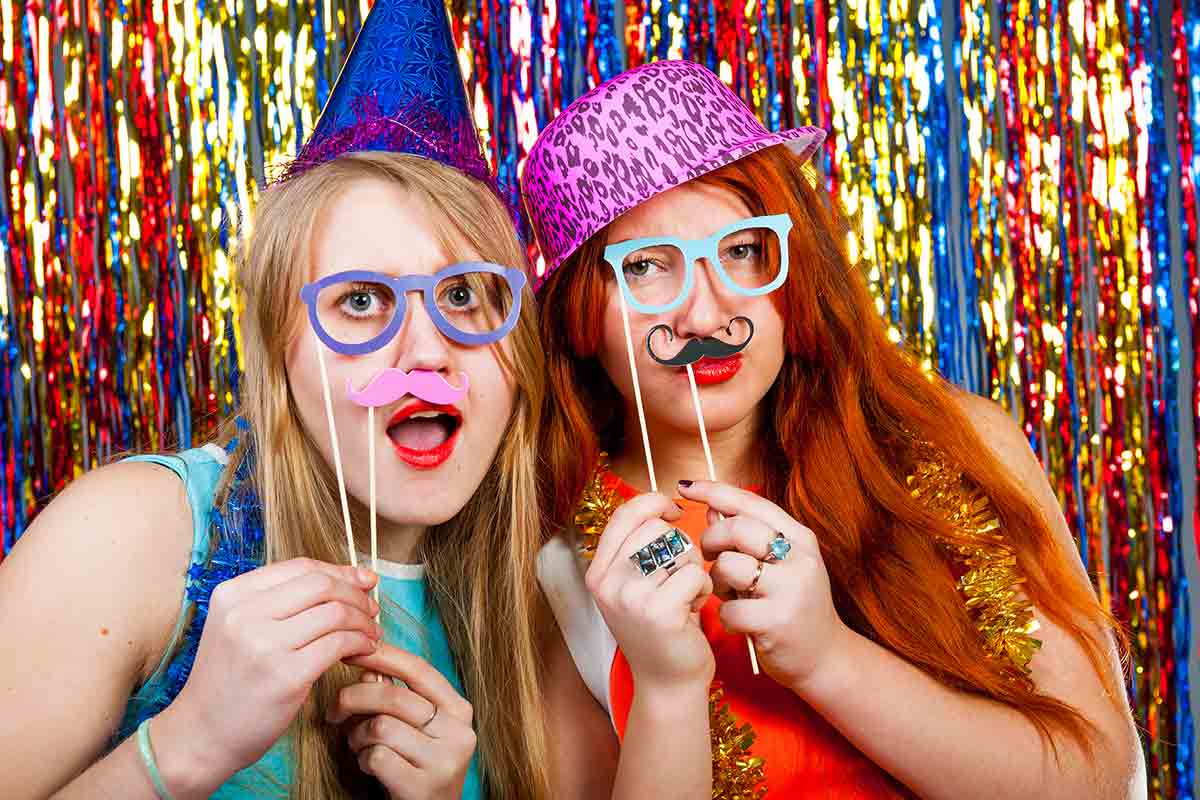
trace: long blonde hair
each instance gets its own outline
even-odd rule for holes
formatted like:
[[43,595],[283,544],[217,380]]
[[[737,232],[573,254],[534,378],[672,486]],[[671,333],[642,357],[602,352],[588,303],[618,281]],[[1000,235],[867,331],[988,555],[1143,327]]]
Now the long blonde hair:
[[[421,196],[433,212],[430,219],[448,254],[470,248],[486,260],[517,267],[525,264],[524,254],[504,205],[482,184],[449,167],[417,157],[381,152],[347,154],[265,191],[239,254],[238,278],[245,304],[242,322],[245,371],[240,410],[251,426],[255,452],[254,479],[262,504],[268,562],[304,556],[336,563],[346,561],[345,543],[333,472],[301,423],[288,383],[285,360],[288,343],[304,323],[298,290],[308,277],[310,242],[319,212],[350,183],[363,178],[390,180]],[[543,530],[536,487],[537,413],[544,399],[544,373],[532,298],[526,288],[520,320],[506,341],[510,353],[496,351],[516,390],[507,432],[480,487],[455,518],[428,531],[420,547],[430,588],[475,712],[479,759],[488,793],[493,797],[548,797],[547,748],[539,703],[538,651],[548,618],[533,569]],[[291,796],[303,800],[349,797],[353,776],[342,735],[323,719],[339,689],[356,679],[351,670],[340,663],[321,678],[291,729],[294,764]]]

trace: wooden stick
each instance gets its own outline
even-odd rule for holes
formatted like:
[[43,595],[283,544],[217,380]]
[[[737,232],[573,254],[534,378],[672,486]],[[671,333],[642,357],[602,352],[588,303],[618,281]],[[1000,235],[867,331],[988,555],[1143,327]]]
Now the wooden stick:
[[[692,364],[687,364],[686,369],[690,385],[694,408],[699,427],[702,444],[707,464],[710,480],[716,482],[717,478],[708,438],[697,385]],[[756,651],[752,638],[747,633],[745,637],[754,676],[760,674]],[[724,520],[724,516],[718,512],[719,516]]]
[[[369,477],[370,533],[371,559],[372,570],[378,575],[377,518],[376,511],[377,503],[376,480],[375,439],[375,406],[368,406],[368,443]],[[378,605],[380,588],[378,579],[373,590],[373,595]],[[379,622],[380,612],[376,613],[376,621]]]
[[344,525],[347,538],[348,555],[351,566],[357,566],[357,558],[352,531],[339,445],[333,416],[332,405],[329,383],[323,348],[317,347],[318,358],[322,380],[324,402],[331,441]]
[[658,490],[650,446],[644,410],[635,358],[635,353],[631,333],[628,311],[623,292],[618,291],[628,357],[633,384],[641,432],[651,491],[656,493]]

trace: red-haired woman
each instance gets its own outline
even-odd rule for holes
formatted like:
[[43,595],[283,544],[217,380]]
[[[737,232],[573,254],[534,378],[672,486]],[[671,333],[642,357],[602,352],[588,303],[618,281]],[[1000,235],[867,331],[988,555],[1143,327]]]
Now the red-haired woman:
[[[861,273],[846,255],[848,225],[806,165],[823,135],[810,127],[772,135],[713,74],[689,62],[658,62],[623,74],[578,100],[542,133],[525,168],[523,193],[547,266],[537,285],[553,396],[545,447],[551,515],[564,532],[542,549],[537,566],[563,639],[550,662],[549,704],[557,781],[582,796],[719,797],[955,798],[1123,798],[1144,793],[1143,758],[1123,688],[1114,621],[1096,599],[1056,499],[1018,426],[998,407],[929,376],[889,339]],[[746,637],[753,640],[764,675],[752,672]],[[692,392],[703,411],[708,440],[702,444]],[[709,481],[708,450],[719,482]]]

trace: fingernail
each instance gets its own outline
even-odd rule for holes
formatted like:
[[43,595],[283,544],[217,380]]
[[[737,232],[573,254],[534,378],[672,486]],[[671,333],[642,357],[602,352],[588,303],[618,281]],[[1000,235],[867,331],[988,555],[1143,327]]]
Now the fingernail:
[[373,575],[370,570],[365,567],[357,567],[357,574],[360,581],[364,584],[370,585],[372,581]]
[[687,488],[692,486],[693,482],[692,480],[681,480],[677,483],[682,487]]
[[380,606],[373,596],[369,596],[369,607],[371,615],[374,616],[378,614],[380,610]]
[[383,634],[383,630],[381,625],[375,622],[374,627],[374,635],[377,640],[382,639]]

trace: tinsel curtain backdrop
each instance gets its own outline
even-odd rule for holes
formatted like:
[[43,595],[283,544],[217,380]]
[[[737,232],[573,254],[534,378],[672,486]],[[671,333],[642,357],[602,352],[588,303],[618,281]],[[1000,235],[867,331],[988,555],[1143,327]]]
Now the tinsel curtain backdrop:
[[[711,67],[774,128],[815,123],[831,133],[818,165],[857,225],[850,248],[868,275],[896,340],[950,379],[1013,410],[1042,459],[1099,591],[1131,633],[1130,696],[1144,730],[1153,798],[1191,798],[1194,767],[1189,582],[1196,574],[1197,267],[1196,138],[1200,131],[1200,0],[457,0],[450,10],[478,126],[500,177],[511,189],[540,127],[586,89],[626,68],[654,58],[689,58]],[[0,553],[8,551],[40,507],[72,478],[124,451],[185,447],[203,440],[236,400],[239,360],[230,248],[263,185],[296,150],[313,124],[369,3],[365,0],[3,0],[0,9]]]

